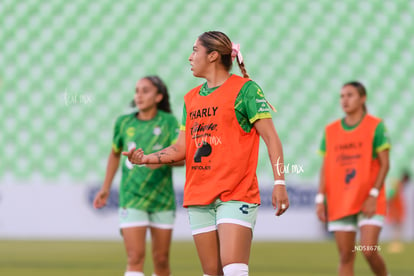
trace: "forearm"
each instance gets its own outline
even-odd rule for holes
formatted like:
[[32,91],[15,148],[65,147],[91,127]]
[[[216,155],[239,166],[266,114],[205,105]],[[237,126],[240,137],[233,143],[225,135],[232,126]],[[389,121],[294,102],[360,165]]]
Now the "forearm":
[[118,169],[120,161],[120,155],[114,152],[112,150],[109,156],[107,164],[105,177],[104,182],[102,188],[104,190],[109,191],[111,187],[112,183],[113,180]]
[[284,164],[283,151],[282,144],[276,131],[274,127],[273,123],[271,119],[260,119],[254,123],[254,125],[259,134],[263,139],[267,147],[268,151],[269,158],[271,163],[275,182],[273,187],[272,196],[272,206],[277,209],[276,216],[282,215],[289,207],[289,201],[287,191],[285,186],[284,169]]
[[268,153],[271,164],[274,177],[274,180],[284,180],[284,161],[282,144],[271,119],[260,119],[255,122],[254,125],[259,134],[262,138],[266,145],[268,150]]
[[276,133],[276,137],[272,139],[264,139],[265,143],[267,146],[269,158],[272,165],[273,174],[274,176],[274,180],[283,180],[285,179],[284,174],[284,163],[283,150],[281,142],[279,138]]
[[143,160],[143,163],[148,164],[168,164],[172,165],[177,162],[183,161],[185,158],[185,148],[176,144],[174,144],[158,152],[147,155],[145,157]]
[[385,164],[381,164],[381,166],[375,182],[374,187],[380,190],[383,186],[384,185],[386,176],[389,170],[389,164],[387,161]]
[[386,150],[378,153],[378,159],[380,164],[380,168],[374,185],[374,188],[376,188],[379,190],[383,187],[385,180],[387,174],[389,170],[389,152],[390,151]]
[[318,190],[318,194],[325,194],[325,172],[324,174],[325,168],[325,164],[323,160],[322,166],[320,172],[320,177]]
[[[151,169],[157,169],[165,165],[166,164],[146,164],[147,167]],[[173,167],[183,166],[185,163],[185,161],[184,160],[180,161],[173,163],[167,165]]]
[[178,161],[174,163],[168,165],[172,166],[177,167],[186,165],[185,164],[185,160],[180,160],[182,161]]

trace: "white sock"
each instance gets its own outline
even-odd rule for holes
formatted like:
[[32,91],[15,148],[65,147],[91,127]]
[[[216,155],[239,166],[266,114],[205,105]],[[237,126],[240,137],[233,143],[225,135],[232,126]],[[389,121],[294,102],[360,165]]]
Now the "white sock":
[[124,274],[124,276],[145,276],[143,272],[131,271],[126,271]]
[[248,270],[248,265],[243,263],[231,263],[233,264],[229,264],[223,267],[224,276],[247,276],[249,275]]

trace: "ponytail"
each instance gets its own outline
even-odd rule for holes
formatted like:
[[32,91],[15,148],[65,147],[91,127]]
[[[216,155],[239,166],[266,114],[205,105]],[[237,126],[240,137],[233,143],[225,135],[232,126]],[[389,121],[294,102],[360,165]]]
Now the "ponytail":
[[246,70],[244,63],[243,57],[240,50],[240,44],[238,44],[232,43],[232,51],[231,56],[233,61],[235,57],[236,58],[239,68],[244,78],[249,78],[249,76]]
[[238,63],[239,67],[240,70],[244,78],[250,78],[245,68],[244,62],[240,63]]

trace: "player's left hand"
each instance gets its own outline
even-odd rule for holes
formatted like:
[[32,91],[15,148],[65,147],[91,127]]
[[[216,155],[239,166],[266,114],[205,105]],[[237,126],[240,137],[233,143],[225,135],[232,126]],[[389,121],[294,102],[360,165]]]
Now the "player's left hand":
[[362,208],[362,212],[365,216],[369,218],[375,215],[376,210],[377,206],[377,198],[370,196],[364,201]]
[[276,209],[277,209],[276,214],[276,216],[279,216],[283,214],[289,207],[289,201],[288,196],[285,185],[274,185],[273,191],[272,194],[272,204],[275,210]]
[[142,165],[140,164],[145,164],[145,158],[143,150],[140,148],[138,149],[132,148],[127,152],[122,152],[123,155],[128,156],[128,160],[133,164]]

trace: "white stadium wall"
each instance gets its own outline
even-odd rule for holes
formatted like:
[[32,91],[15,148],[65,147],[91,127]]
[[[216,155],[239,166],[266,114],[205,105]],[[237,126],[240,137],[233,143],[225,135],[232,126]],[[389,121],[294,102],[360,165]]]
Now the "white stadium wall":
[[[92,207],[92,201],[99,185],[46,185],[8,184],[0,186],[0,239],[52,239],[95,240],[116,240],[121,238],[119,234],[117,213],[118,195],[117,189],[113,189],[107,207],[97,210]],[[323,224],[318,221],[315,214],[313,201],[316,191],[316,187],[307,187],[292,184],[287,187],[292,207],[281,217],[275,217],[270,198],[271,189],[261,190],[262,198],[262,204],[260,208],[254,235],[254,240],[268,240],[283,241],[288,240],[311,241],[328,239],[332,237],[326,232]],[[174,231],[174,240],[191,240],[191,234],[188,222],[186,209],[181,207],[183,190],[181,186],[176,190],[177,200],[177,216]],[[414,190],[411,186],[406,194],[409,210],[404,230],[404,238],[411,241],[414,237],[414,219],[413,206]],[[386,225],[381,237],[383,241],[391,237],[390,226]]]

